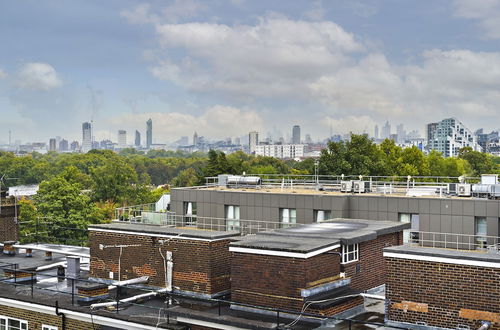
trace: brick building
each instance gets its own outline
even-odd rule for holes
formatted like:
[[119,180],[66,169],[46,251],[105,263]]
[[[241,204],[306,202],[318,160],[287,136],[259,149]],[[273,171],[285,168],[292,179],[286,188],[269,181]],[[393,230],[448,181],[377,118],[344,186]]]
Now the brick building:
[[2,205],[0,215],[0,242],[9,241],[17,241],[18,237],[18,227],[16,221],[16,207],[10,203],[6,203]]
[[[149,276],[149,285],[159,287],[166,287],[166,266],[163,260],[167,251],[172,251],[173,269],[172,282],[177,291],[200,297],[215,297],[229,292],[230,286],[229,278],[230,272],[230,264],[229,243],[240,233],[228,231],[224,232],[154,226],[146,226],[123,223],[95,225],[89,227],[91,261],[90,266],[90,275],[95,278],[113,280],[126,280],[143,276]],[[120,258],[120,246],[122,246],[122,254]]]
[[386,292],[387,306],[386,316],[390,325],[419,329],[439,328],[452,329],[477,329],[488,321],[490,325],[489,329],[500,329],[500,253],[495,251],[470,251],[410,246],[399,246],[384,249],[384,254],[387,264],[387,288]]
[[[306,302],[311,304],[310,309],[322,315],[333,315],[348,311],[363,304],[363,299],[356,294],[384,285],[386,272],[382,252],[384,247],[402,244],[402,231],[410,225],[384,221],[357,220],[351,219],[337,219],[317,224],[313,224],[250,235],[230,244],[231,258],[231,300],[243,304],[300,311]],[[234,306],[234,308],[248,310],[253,308]],[[327,302],[312,303],[326,299],[332,300]]]

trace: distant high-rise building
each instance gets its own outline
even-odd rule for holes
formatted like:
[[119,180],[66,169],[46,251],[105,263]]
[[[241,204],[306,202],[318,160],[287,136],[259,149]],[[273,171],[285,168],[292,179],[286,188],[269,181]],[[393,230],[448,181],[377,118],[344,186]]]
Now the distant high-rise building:
[[294,125],[292,129],[292,144],[300,144],[301,142],[301,135],[300,126],[298,125]]
[[137,129],[135,132],[135,145],[136,147],[140,147],[141,145],[141,135],[139,131]]
[[64,152],[68,151],[68,141],[64,139],[62,139],[59,143],[59,151]]
[[193,135],[193,145],[196,146],[199,144],[199,141],[197,132],[195,131]]
[[82,141],[81,150],[84,154],[92,149],[92,127],[91,123],[85,121],[82,125]]
[[391,126],[387,120],[386,122],[382,128],[381,131],[381,139],[389,139],[391,135]]
[[152,120],[150,119],[145,123],[147,124],[146,139],[146,147],[149,149],[153,143],[153,134],[152,129],[153,131],[152,124]]
[[312,144],[312,139],[310,135],[311,134],[306,134],[305,139],[306,144]]
[[70,145],[70,150],[73,151],[78,151],[80,148],[78,141],[73,141]]
[[188,136],[181,136],[179,140],[179,145],[184,146],[185,146],[189,145],[189,141]]
[[99,144],[100,149],[107,150],[112,150],[114,149],[114,145],[112,141],[110,140],[101,140]]
[[396,126],[397,141],[395,142],[402,143],[405,141],[406,137],[406,133],[404,129],[404,125],[402,124],[400,124]]
[[119,130],[118,133],[118,148],[126,148],[127,146],[126,135],[126,131],[124,130]]
[[49,151],[54,151],[58,150],[56,148],[56,138],[51,138],[49,141]]
[[254,153],[256,152],[256,148],[259,143],[259,133],[256,131],[253,131],[249,132],[249,151],[250,153]]
[[427,136],[428,140],[427,147],[430,150],[435,150],[441,153],[445,157],[453,157],[458,155],[460,148],[469,147],[476,151],[481,151],[481,147],[476,140],[476,136],[456,118],[448,118],[436,123],[431,123],[427,125]]
[[235,137],[235,145],[239,145],[237,146],[241,145],[241,140],[238,136],[236,139]]
[[374,137],[375,139],[379,139],[379,129],[378,125],[375,125],[374,130]]

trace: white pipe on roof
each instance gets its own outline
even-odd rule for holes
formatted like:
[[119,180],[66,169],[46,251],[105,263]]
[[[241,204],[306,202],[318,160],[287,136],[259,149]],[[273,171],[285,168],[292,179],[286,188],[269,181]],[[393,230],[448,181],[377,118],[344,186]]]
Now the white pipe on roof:
[[[122,299],[117,302],[119,303],[123,303],[130,302],[143,298],[155,296],[159,294],[160,293],[165,292],[168,290],[166,289],[160,289],[162,290],[141,294],[127,298]],[[90,305],[90,308],[93,309],[102,307],[113,306],[117,304],[116,300],[115,302],[112,302],[98,303]]]

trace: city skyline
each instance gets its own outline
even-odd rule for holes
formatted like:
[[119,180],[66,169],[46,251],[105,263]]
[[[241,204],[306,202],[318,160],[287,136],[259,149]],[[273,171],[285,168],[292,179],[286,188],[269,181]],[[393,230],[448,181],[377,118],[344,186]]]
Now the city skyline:
[[47,141],[56,134],[71,140],[79,140],[81,122],[93,121],[95,140],[112,139],[120,128],[133,133],[137,123],[152,118],[159,129],[155,135],[159,142],[173,140],[197,130],[200,135],[222,138],[253,130],[262,132],[288,129],[282,118],[293,117],[314,140],[327,135],[331,126],[339,134],[373,132],[375,124],[387,118],[394,123],[404,123],[407,131],[417,129],[423,132],[424,124],[455,116],[472,127],[483,127],[487,132],[496,128],[490,118],[495,115],[500,99],[496,89],[500,82],[500,52],[498,28],[500,1],[439,0],[431,3],[378,1],[298,1],[291,5],[287,2],[240,1],[171,1],[159,3],[125,0],[102,3],[94,1],[68,3],[4,2],[0,6],[0,37],[4,42],[0,56],[0,109],[4,126],[0,141],[8,141],[8,130],[12,130],[12,140]]

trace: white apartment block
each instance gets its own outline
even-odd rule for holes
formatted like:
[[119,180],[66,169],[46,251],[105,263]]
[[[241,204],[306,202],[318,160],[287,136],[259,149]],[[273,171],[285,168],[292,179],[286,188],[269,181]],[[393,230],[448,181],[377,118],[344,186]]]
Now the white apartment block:
[[481,147],[477,142],[476,138],[472,131],[466,127],[456,118],[448,118],[436,123],[431,123],[427,125],[428,150],[435,150],[442,153],[444,157],[453,157],[458,155],[460,149],[464,147],[470,147],[476,151],[481,151]]
[[266,156],[273,157],[281,159],[291,159],[300,158],[304,157],[305,145],[301,144],[274,144],[270,145],[260,145],[256,146],[256,150],[255,154],[261,156]]

